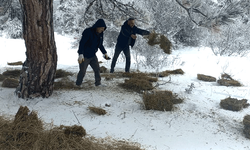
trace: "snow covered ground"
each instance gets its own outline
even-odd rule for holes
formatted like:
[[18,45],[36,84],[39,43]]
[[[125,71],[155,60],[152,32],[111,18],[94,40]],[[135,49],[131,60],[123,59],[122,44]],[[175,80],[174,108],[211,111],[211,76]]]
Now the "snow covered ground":
[[[176,93],[184,99],[184,103],[176,105],[173,111],[169,112],[151,111],[143,110],[142,99],[140,94],[131,92],[127,92],[117,86],[117,83],[124,81],[121,79],[115,79],[111,81],[101,81],[108,86],[104,88],[94,87],[94,77],[92,72],[87,74],[85,80],[92,83],[89,88],[78,91],[54,91],[53,95],[46,99],[40,98],[29,100],[18,99],[14,94],[14,89],[4,88],[0,87],[0,115],[12,117],[17,111],[20,105],[28,106],[30,110],[37,111],[39,116],[47,123],[52,123],[55,125],[72,125],[77,124],[83,126],[89,135],[103,138],[107,137],[141,143],[142,147],[148,150],[250,150],[250,140],[245,138],[243,134],[243,118],[246,114],[250,114],[250,108],[243,109],[242,111],[234,112],[221,109],[219,105],[221,99],[229,97],[241,99],[250,99],[250,70],[247,68],[250,64],[249,57],[230,57],[214,56],[211,50],[207,48],[185,48],[173,52],[172,57],[175,57],[175,62],[170,66],[163,67],[161,71],[168,69],[176,69],[180,68],[186,73],[182,75],[171,76],[171,83],[159,86],[159,90],[170,90]],[[17,40],[2,38],[0,36],[0,73],[13,67],[8,66],[6,62],[25,61],[25,48],[23,40]],[[71,78],[75,80],[78,69],[76,49],[71,49],[71,44],[73,37],[64,37],[56,34],[56,41],[58,53],[58,68],[74,72],[76,74]],[[219,86],[216,82],[208,83],[197,80],[197,73],[214,76],[218,79],[223,72],[229,73],[235,79],[240,81],[243,85],[242,87],[229,87]],[[95,106],[104,108],[108,113],[106,116],[98,116],[92,113],[88,109],[89,106]],[[111,62],[102,59],[102,55],[99,51],[98,56],[105,66],[109,68]],[[190,94],[186,93],[185,89],[193,83],[195,87]],[[124,66],[124,62],[120,62],[117,66],[118,70],[123,70]],[[160,78],[160,82],[168,81],[170,77]],[[133,62],[132,69],[136,68],[135,62]],[[114,49],[108,49],[110,55]],[[89,86],[86,81],[83,86]],[[152,71],[150,70],[142,69],[142,71]],[[105,105],[110,103],[110,108]]]

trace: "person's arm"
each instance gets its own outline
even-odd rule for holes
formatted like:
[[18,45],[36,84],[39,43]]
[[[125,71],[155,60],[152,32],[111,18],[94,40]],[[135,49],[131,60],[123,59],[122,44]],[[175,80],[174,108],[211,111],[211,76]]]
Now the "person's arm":
[[149,31],[141,29],[137,27],[135,27],[136,29],[136,34],[145,35],[149,35],[151,33]]
[[106,54],[107,52],[104,47],[102,43],[101,43],[99,47],[99,48],[103,54]]
[[82,34],[82,37],[80,41],[78,53],[80,54],[78,55],[83,54],[84,54],[84,46],[88,40],[90,36],[90,35],[86,29]]

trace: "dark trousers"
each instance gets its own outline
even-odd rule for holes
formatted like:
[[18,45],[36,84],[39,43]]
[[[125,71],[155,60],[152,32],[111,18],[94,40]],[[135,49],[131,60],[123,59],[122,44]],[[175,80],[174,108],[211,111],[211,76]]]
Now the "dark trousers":
[[90,65],[92,68],[94,72],[95,76],[95,85],[97,86],[101,84],[100,68],[98,60],[96,56],[95,56],[91,58],[84,58],[84,62],[83,62],[80,64],[79,65],[80,70],[77,76],[76,85],[81,85],[84,77],[85,76],[88,65]]
[[131,58],[130,54],[130,50],[129,46],[128,46],[124,48],[120,48],[120,47],[116,45],[115,51],[112,61],[111,65],[111,69],[110,72],[113,73],[114,71],[115,66],[118,58],[122,50],[126,58],[125,72],[129,72],[130,70]]

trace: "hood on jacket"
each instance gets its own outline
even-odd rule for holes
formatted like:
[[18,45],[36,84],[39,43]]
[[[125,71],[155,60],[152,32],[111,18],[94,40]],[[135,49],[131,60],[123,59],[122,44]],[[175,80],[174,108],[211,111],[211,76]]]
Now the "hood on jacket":
[[98,19],[94,25],[93,24],[92,28],[105,27],[104,31],[105,29],[106,31],[106,27],[107,28],[104,20],[102,19]]

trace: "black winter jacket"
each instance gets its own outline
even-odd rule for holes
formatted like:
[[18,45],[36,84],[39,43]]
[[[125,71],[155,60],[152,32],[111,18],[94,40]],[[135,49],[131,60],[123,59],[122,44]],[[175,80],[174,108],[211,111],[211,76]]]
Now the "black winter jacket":
[[119,35],[117,39],[117,46],[123,48],[128,47],[130,45],[132,48],[134,45],[136,40],[131,37],[132,34],[137,35],[135,34],[145,35],[149,35],[150,33],[150,32],[139,28],[135,26],[132,28],[128,25],[128,21],[129,20],[125,21],[121,28],[120,34]]
[[80,54],[84,54],[82,55],[86,58],[91,58],[95,56],[95,54],[98,50],[98,48],[100,49],[103,54],[107,53],[103,45],[103,32],[99,34],[96,32],[96,28],[99,27],[105,27],[105,31],[106,29],[106,25],[103,19],[99,19],[92,27],[88,28],[83,31],[81,40],[80,41],[78,52]]

